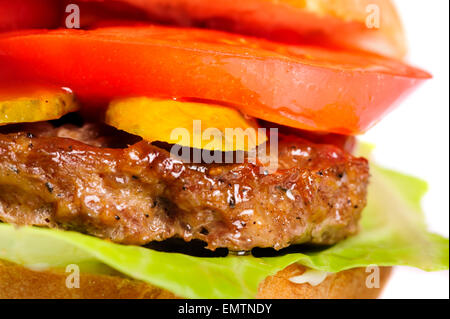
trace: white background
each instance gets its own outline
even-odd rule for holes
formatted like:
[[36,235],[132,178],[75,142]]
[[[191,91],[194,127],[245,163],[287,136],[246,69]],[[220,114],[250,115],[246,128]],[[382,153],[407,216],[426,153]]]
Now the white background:
[[[449,233],[449,0],[396,0],[396,4],[403,21],[408,37],[410,51],[407,61],[432,73],[434,78],[421,87],[401,104],[397,109],[360,139],[376,144],[375,159],[384,166],[423,178],[429,182],[429,192],[423,202],[429,226],[431,230],[447,237]],[[429,273],[410,268],[398,267],[383,294],[383,298],[449,298],[449,271]]]

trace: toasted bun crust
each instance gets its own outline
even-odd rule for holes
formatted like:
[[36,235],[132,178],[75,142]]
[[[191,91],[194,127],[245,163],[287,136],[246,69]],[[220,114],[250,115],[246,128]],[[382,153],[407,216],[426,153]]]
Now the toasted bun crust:
[[[167,291],[142,282],[116,276],[84,274],[80,276],[80,288],[67,288],[65,283],[67,274],[59,271],[36,271],[8,262],[0,261],[0,299],[130,299],[173,299],[178,297]],[[391,272],[391,268],[380,268],[380,288],[367,288],[365,283],[368,275],[363,268],[353,269],[330,275],[320,284],[314,287],[308,284],[297,284],[290,282],[289,278],[299,275],[305,271],[305,267],[298,265],[292,265],[273,276],[267,277],[260,285],[257,298],[264,299],[365,299],[378,298]]]
[[[219,0],[210,1],[198,0],[153,0],[150,5],[148,0],[122,0],[143,10],[151,17],[164,22],[174,22],[182,26],[199,25],[241,33],[277,39],[286,37],[295,39],[310,36],[317,37],[323,35],[334,43],[353,49],[361,49],[396,58],[403,58],[407,51],[405,32],[395,6],[391,0],[249,0],[241,1]],[[379,19],[380,24],[372,27],[365,24],[372,18]]]

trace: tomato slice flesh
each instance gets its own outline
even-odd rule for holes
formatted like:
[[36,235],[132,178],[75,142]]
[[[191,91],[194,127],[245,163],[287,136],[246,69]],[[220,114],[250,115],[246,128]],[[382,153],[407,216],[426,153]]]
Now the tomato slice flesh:
[[5,70],[0,76],[0,81],[9,81],[8,76],[24,77],[71,88],[83,101],[99,103],[120,97],[141,96],[186,99],[197,99],[230,105],[251,116],[280,124],[308,130],[332,132],[352,135],[364,132],[391,110],[394,104],[431,75],[397,61],[378,56],[352,52],[332,51],[317,47],[284,45],[264,40],[239,36],[217,31],[197,29],[183,29],[159,26],[104,28],[86,31],[78,30],[61,30],[23,33],[13,33],[0,36],[0,66]]

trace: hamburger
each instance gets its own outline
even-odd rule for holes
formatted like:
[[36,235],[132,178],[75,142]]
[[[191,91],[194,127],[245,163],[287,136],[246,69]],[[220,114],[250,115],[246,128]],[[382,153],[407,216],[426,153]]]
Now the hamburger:
[[431,75],[402,61],[407,49],[400,20],[390,1],[274,1],[260,0],[238,1],[162,0],[84,1],[43,1],[37,12],[32,1],[0,2],[0,271],[0,298],[377,298],[395,265],[407,265],[430,271],[448,269],[448,240],[427,231],[419,204],[427,184],[417,179],[378,166],[370,160],[370,147],[357,143],[355,136],[365,133],[403,98]]

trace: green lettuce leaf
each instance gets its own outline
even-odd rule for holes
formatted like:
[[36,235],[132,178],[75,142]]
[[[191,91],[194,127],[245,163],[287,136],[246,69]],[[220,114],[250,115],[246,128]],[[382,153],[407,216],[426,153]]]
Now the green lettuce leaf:
[[17,228],[7,224],[0,224],[0,259],[39,269],[52,268],[64,268],[69,264],[78,264],[83,272],[108,273],[117,271],[133,278],[142,280],[173,292],[177,295],[188,298],[253,298],[256,294],[258,285],[263,279],[296,262],[311,268],[328,272],[337,272],[348,269],[372,265],[385,266],[402,265],[416,267],[428,271],[446,270],[449,266],[449,241],[443,237],[427,232],[420,204],[421,199],[427,189],[426,183],[418,179],[372,165],[371,170],[372,177],[369,189],[368,205],[363,213],[360,233],[333,246],[319,251],[289,254],[276,257],[257,258],[252,256],[230,256],[223,258],[199,258],[176,253],[167,253],[136,246],[127,246],[116,244],[79,233],[32,227]]

